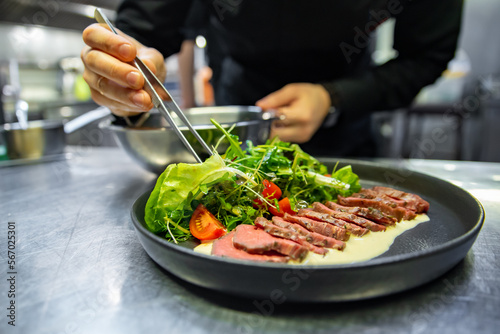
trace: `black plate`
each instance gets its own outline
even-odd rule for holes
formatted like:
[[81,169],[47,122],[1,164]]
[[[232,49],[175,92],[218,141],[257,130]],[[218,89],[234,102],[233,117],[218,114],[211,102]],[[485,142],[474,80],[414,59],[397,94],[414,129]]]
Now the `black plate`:
[[[150,192],[145,193],[137,199],[132,208],[132,218],[141,243],[151,258],[162,267],[177,276],[196,285],[230,294],[279,302],[283,301],[312,302],[357,300],[386,295],[406,290],[433,280],[446,272],[464,258],[474,242],[482,226],[484,219],[484,211],[481,204],[466,191],[446,181],[420,173],[362,161],[344,161],[341,165],[350,164],[359,176],[363,187],[370,187],[374,185],[385,185],[417,194],[430,202],[429,221],[421,224],[398,237],[387,252],[371,260],[352,264],[315,266],[309,265],[298,266],[283,264],[257,263],[241,261],[196,253],[187,246],[177,245],[155,235],[145,228],[144,208]],[[331,169],[337,161],[321,160]]]

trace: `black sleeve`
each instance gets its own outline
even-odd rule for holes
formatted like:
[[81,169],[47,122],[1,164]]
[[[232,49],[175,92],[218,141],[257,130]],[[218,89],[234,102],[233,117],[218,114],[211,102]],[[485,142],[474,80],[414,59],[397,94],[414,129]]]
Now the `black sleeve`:
[[343,112],[354,116],[377,110],[390,110],[408,106],[423,87],[434,82],[446,68],[448,62],[453,58],[456,48],[460,29],[463,0],[410,0],[403,5],[400,13],[395,16],[396,20],[394,36],[394,49],[398,51],[397,57],[360,75],[353,77],[347,77],[324,85],[331,95],[333,104]]
[[120,5],[117,12],[116,26],[125,33],[136,39],[143,44],[149,47],[153,47],[159,51],[166,57],[178,52],[184,38],[181,29],[185,21],[192,2],[192,0],[125,0]]

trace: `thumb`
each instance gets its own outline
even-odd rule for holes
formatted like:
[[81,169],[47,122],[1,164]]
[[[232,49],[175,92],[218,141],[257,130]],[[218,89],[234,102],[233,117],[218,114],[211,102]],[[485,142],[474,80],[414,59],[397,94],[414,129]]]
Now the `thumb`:
[[290,86],[285,86],[279,90],[272,93],[263,98],[256,102],[257,106],[263,109],[272,109],[287,106],[296,98],[296,94],[294,94],[294,89]]

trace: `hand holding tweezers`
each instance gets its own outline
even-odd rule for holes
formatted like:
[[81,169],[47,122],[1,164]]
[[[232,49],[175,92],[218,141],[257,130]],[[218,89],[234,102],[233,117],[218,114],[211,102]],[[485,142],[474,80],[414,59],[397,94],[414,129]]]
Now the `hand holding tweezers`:
[[[211,149],[192,126],[187,118],[162,83],[146,65],[137,57],[134,58],[133,64],[143,76],[145,81],[144,89],[150,94],[153,104],[167,121],[184,145],[193,155],[197,162],[201,163],[202,161],[193,148],[179,129],[169,112],[175,112],[179,118],[187,127],[204,148],[210,156],[213,154]],[[105,24],[109,27],[112,32],[118,35],[118,33],[101,9],[96,8],[95,13],[95,18],[97,22]]]

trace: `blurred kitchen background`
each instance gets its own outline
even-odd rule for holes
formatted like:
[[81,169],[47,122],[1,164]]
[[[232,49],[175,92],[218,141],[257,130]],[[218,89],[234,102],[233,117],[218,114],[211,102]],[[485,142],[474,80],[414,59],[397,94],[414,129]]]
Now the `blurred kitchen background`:
[[[500,0],[466,0],[462,31],[456,57],[449,64],[448,69],[434,85],[425,88],[419,95],[411,108],[395,111],[379,112],[374,115],[374,130],[378,139],[381,157],[491,161],[500,162],[500,150],[495,145],[500,142],[500,33]],[[60,0],[1,0],[0,5],[0,123],[15,122],[15,105],[28,107],[29,119],[71,119],[97,107],[90,99],[90,93],[82,77],[83,66],[80,59],[80,51],[83,46],[81,35],[83,29],[94,22],[93,15],[95,7],[103,8],[110,19],[121,0],[64,1]],[[203,52],[206,41],[201,37],[196,40],[194,56],[194,66],[195,100],[198,105],[210,105],[212,100],[207,88],[207,75]],[[395,56],[391,36],[394,22],[389,20],[377,30],[376,46],[373,55],[374,62],[381,63]],[[168,76],[166,85],[174,94],[176,99],[181,99],[177,57],[167,59]],[[68,144],[77,145],[85,140],[80,130],[68,136]],[[96,145],[116,146],[111,134],[104,134]],[[97,121],[86,128],[97,129]]]

